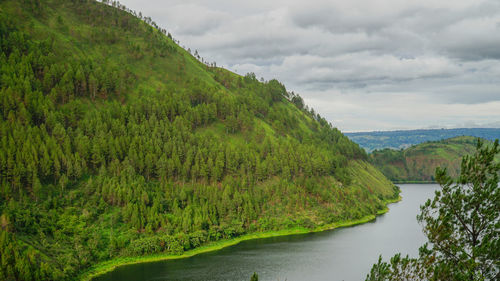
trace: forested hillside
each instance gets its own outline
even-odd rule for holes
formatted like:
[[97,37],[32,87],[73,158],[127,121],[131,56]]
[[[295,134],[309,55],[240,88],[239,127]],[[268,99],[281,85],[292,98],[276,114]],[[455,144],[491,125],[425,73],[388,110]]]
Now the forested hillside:
[[474,152],[477,144],[477,138],[473,137],[456,137],[440,141],[423,143],[403,150],[397,150],[387,149],[374,151],[369,156],[370,162],[382,171],[386,177],[395,182],[418,182],[435,181],[435,171],[437,167],[446,168],[450,176],[454,178],[458,176],[460,172],[461,160],[463,156],[468,155]]
[[359,218],[384,208],[384,200],[397,197],[397,188],[367,162],[367,154],[320,116],[307,111],[300,96],[291,93],[278,81],[259,82],[252,73],[243,77],[206,63],[178,46],[167,32],[142,15],[135,16],[115,3],[119,8],[88,0],[5,0],[0,2],[0,280],[73,280],[94,265],[112,258],[160,253],[178,254],[207,243],[252,232],[301,227],[312,228],[334,222]]

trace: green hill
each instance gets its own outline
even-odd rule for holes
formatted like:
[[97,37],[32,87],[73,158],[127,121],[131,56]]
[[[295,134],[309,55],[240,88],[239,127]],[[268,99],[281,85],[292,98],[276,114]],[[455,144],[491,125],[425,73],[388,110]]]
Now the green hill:
[[359,219],[383,210],[385,200],[396,198],[398,191],[381,173],[368,163],[365,152],[322,118],[305,110],[301,97],[289,93],[279,81],[259,82],[252,73],[243,77],[212,65],[206,65],[177,45],[166,31],[159,28],[148,18],[143,20],[124,10],[93,1],[77,0],[3,0],[0,4],[0,280],[73,280],[105,261],[119,258],[158,254],[177,254],[216,241],[233,238],[250,233],[297,228],[316,228],[336,222]]
[[370,162],[378,168],[386,177],[395,182],[430,182],[434,181],[435,168],[439,167],[446,168],[451,176],[455,177],[459,175],[462,157],[475,151],[477,141],[476,137],[457,137],[435,142],[428,142],[412,146],[403,150],[398,150],[386,149],[373,151],[369,156]]

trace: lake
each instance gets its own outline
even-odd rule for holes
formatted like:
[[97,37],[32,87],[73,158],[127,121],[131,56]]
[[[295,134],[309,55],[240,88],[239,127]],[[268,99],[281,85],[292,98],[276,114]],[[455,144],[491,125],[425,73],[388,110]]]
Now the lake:
[[249,280],[254,271],[258,273],[260,280],[294,281],[299,280],[347,280],[364,280],[372,265],[376,263],[380,254],[387,260],[396,253],[400,252],[405,255],[418,256],[418,248],[427,241],[415,217],[421,212],[419,206],[434,196],[434,192],[439,186],[435,184],[401,184],[403,201],[389,205],[390,211],[371,222],[356,226],[315,233],[251,240],[217,251],[202,254],[188,258],[123,266],[94,280],[98,281],[167,280],[208,280],[221,281]]

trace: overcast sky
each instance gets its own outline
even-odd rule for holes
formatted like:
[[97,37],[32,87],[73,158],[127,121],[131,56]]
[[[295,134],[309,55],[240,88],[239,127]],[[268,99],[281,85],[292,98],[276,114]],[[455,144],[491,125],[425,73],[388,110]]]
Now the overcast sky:
[[202,57],[243,75],[249,71],[267,80],[275,78],[284,83],[289,91],[299,93],[309,105],[342,131],[363,131],[443,127],[500,127],[500,0],[421,0],[415,1],[393,0],[279,0],[275,1],[267,0],[238,1],[232,0],[120,0],[128,7],[151,17],[184,45],[199,52]]

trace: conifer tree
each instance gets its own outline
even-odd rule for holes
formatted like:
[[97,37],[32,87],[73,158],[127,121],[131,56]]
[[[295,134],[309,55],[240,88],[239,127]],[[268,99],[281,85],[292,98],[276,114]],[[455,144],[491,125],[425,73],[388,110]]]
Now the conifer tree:
[[390,263],[384,262],[380,259],[373,267],[366,280],[411,280],[415,279],[428,280],[496,280],[500,277],[500,234],[498,230],[500,222],[500,189],[499,185],[500,163],[495,161],[495,156],[500,153],[499,140],[491,145],[485,145],[478,138],[475,154],[463,157],[459,179],[454,180],[448,175],[446,169],[436,169],[436,178],[441,187],[435,194],[434,198],[427,201],[421,208],[421,214],[417,217],[424,227],[424,232],[430,243],[422,247],[418,258],[403,257],[399,254],[391,258]]

